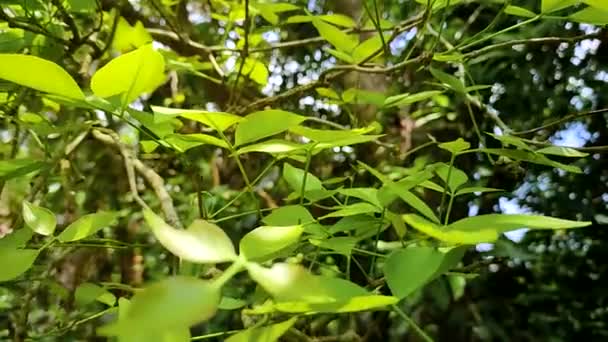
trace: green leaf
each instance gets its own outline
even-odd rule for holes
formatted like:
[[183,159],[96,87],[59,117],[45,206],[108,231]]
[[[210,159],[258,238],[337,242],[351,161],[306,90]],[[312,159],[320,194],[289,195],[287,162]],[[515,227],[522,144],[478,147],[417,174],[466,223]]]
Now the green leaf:
[[566,147],[556,146],[550,146],[538,150],[535,152],[539,153],[564,157],[585,157],[589,155],[588,153],[581,152],[575,149]]
[[187,328],[197,323],[205,321],[214,316],[217,310],[221,298],[219,289],[206,281],[189,277],[178,276],[165,279],[148,287],[134,295],[124,314],[120,317],[118,322],[101,328],[97,332],[103,335],[126,337],[138,332],[145,332],[149,334],[166,332],[168,329]]
[[167,249],[172,253],[187,261],[198,263],[220,263],[235,260],[237,256],[232,241],[220,227],[206,221],[198,219],[193,222],[187,229],[183,230],[174,228],[165,223],[162,219],[150,210],[144,210],[144,217],[158,241]]
[[411,94],[408,93],[387,97],[384,103],[384,107],[387,108],[398,106],[403,106],[418,102],[423,101],[442,93],[442,91],[424,91],[419,93]]
[[323,239],[325,240],[311,239],[309,241],[311,244],[320,248],[329,249],[346,256],[350,256],[353,250],[356,246],[358,242],[358,239],[354,237],[332,237],[334,238]]
[[581,1],[579,0],[542,0],[541,3],[541,13],[549,13],[557,11],[566,8],[570,7],[579,3]]
[[0,179],[7,180],[18,177],[23,176],[38,170],[45,166],[44,162],[28,159],[10,159],[6,160],[0,160]]
[[[294,167],[287,163],[285,163],[283,169],[283,177],[289,185],[291,189],[299,193],[302,189],[302,185],[304,181],[305,171]],[[326,190],[323,186],[321,181],[315,176],[310,173],[306,174],[306,182],[304,190],[305,192],[315,190]]]
[[337,190],[341,194],[346,196],[358,198],[368,202],[374,205],[379,208],[383,207],[378,198],[378,190],[374,188],[342,188]]
[[365,202],[361,202],[336,208],[339,210],[337,210],[326,215],[320,218],[323,219],[334,217],[341,217],[357,215],[361,214],[376,213],[381,212],[380,208],[372,204]]
[[270,260],[275,254],[297,243],[304,229],[300,224],[295,226],[278,227],[266,226],[258,227],[245,235],[241,240],[239,247],[240,253],[248,260],[261,262]]
[[252,58],[247,58],[244,64],[242,73],[257,83],[263,86],[267,84],[269,74],[266,65],[260,61],[256,59]]
[[351,53],[337,50],[328,48],[324,50],[333,56],[339,60],[340,60],[348,64],[353,64],[355,63],[354,58],[353,58]]
[[423,201],[415,195],[409,191],[401,185],[396,184],[387,177],[376,170],[365,164],[361,162],[358,162],[360,166],[361,166],[377,178],[382,181],[385,186],[389,189],[389,191],[396,195],[409,205],[427,217],[435,222],[440,223],[439,219],[430,207]]
[[84,99],[84,95],[80,88],[71,76],[62,68],[58,65],[50,61],[34,56],[18,54],[0,54],[0,78],[11,82],[43,92],[80,100]]
[[475,244],[487,242],[493,242],[497,240],[499,236],[498,232],[494,229],[490,228],[476,231],[466,231],[451,229],[446,229],[415,214],[407,214],[402,216],[403,220],[413,228],[421,232],[438,240],[454,244]]
[[154,106],[150,106],[155,115],[155,121],[162,121],[167,120],[162,117],[171,118],[178,116],[201,123],[206,126],[220,131],[224,131],[228,128],[242,120],[241,117],[233,114],[221,112],[211,112],[203,110],[189,109],[182,109]]
[[16,278],[30,269],[39,254],[39,250],[25,249],[16,249],[8,247],[2,247],[0,250],[0,282],[11,280]]
[[223,296],[218,306],[218,309],[223,310],[234,310],[239,309],[247,305],[247,302],[243,300],[230,297]]
[[148,129],[156,135],[162,138],[170,134],[174,133],[175,130],[181,126],[181,122],[179,120],[175,119],[159,122],[155,122],[153,114],[141,111],[136,110],[132,108],[126,108],[127,112],[138,121],[147,129]]
[[316,17],[319,18],[324,21],[331,24],[348,28],[353,28],[357,26],[357,25],[351,17],[341,14],[328,14],[324,15],[320,15]]
[[466,92],[466,88],[462,81],[456,77],[434,68],[430,68],[430,71],[433,76],[442,83],[458,93],[465,94]]
[[531,152],[519,150],[501,149],[480,149],[479,152],[485,152],[498,155],[509,158],[514,160],[525,161],[537,164],[549,166],[562,169],[562,170],[574,173],[583,173],[578,167],[572,165],[568,165],[564,164],[551,160],[542,154]]
[[[435,0],[430,2],[431,4],[432,2],[432,11],[435,12],[439,10],[449,6],[450,7],[455,5],[463,1],[464,0]],[[429,0],[417,0],[415,1],[425,6],[429,3]]]
[[415,291],[423,286],[433,278],[436,272],[440,267],[444,258],[444,254],[432,247],[418,246],[420,247],[412,247],[400,250],[393,253],[388,257],[384,266],[384,274],[388,285],[394,295],[401,299],[410,295]]
[[294,318],[279,323],[266,326],[254,327],[244,330],[231,336],[224,341],[228,342],[273,342],[278,341],[280,337],[286,333],[295,323],[297,321],[297,317],[292,317]]
[[100,212],[85,215],[81,217],[68,226],[68,227],[57,236],[58,240],[62,242],[70,242],[79,240],[87,237],[95,233],[105,227],[113,225],[118,216],[119,215],[115,212],[98,211]]
[[228,149],[228,144],[223,140],[213,136],[200,133],[196,133],[192,134],[170,134],[164,137],[163,140],[173,146],[176,150],[180,152],[184,152],[192,148],[204,145],[210,145],[217,146],[223,148]]
[[152,43],[153,40],[140,21],[135,22],[135,26],[131,26],[123,17],[119,17],[118,21],[112,42],[113,49],[122,52],[133,50],[147,44]]
[[322,87],[320,88],[316,88],[315,91],[321,96],[336,100],[340,100],[340,97],[333,89],[329,88]]
[[447,142],[439,144],[438,147],[448,151],[453,154],[457,154],[458,153],[469,149],[471,144],[461,138],[457,138],[459,139],[449,142]]
[[568,16],[569,19],[576,22],[583,23],[598,25],[608,25],[608,11],[601,8],[589,7],[581,10]]
[[294,143],[289,141],[278,139],[274,139],[255,144],[248,145],[237,150],[236,153],[237,155],[254,152],[260,152],[272,154],[281,154],[294,152],[299,151],[303,152],[305,146],[301,144]]
[[533,149],[521,138],[515,136],[507,135],[498,135],[490,133],[485,133],[500,141],[503,145],[504,146],[509,146],[509,145],[517,147],[521,149],[529,151],[533,151]]
[[[583,0],[583,2],[592,7],[603,11],[608,11],[608,4],[606,1],[602,0]],[[574,0],[569,0],[571,1],[564,1],[567,2],[574,2]],[[579,1],[576,2],[580,2],[580,0]]]
[[75,293],[75,300],[78,305],[84,306],[93,302],[96,301],[106,304],[110,306],[114,306],[116,299],[114,295],[102,287],[92,283],[83,283],[76,288]]
[[505,9],[505,13],[511,15],[519,16],[524,17],[531,18],[536,16],[536,13],[522,7],[510,5]]
[[480,192],[478,193],[491,192],[496,192],[505,191],[501,189],[492,188],[480,187],[466,187],[468,188],[463,188],[456,191],[455,196],[463,195],[466,194],[475,193]]
[[22,213],[25,224],[33,231],[39,234],[47,236],[52,235],[55,229],[57,224],[55,214],[48,209],[34,205],[25,200],[24,199],[23,204]]
[[[353,59],[355,64],[358,64],[364,61],[371,61],[376,58],[383,55],[384,51],[382,50],[383,46],[383,40],[380,34],[376,34],[376,35],[366,40],[360,44],[354,49],[352,53]],[[389,36],[385,34],[384,41],[385,43],[389,41]],[[378,51],[381,51],[374,58],[370,59],[369,58]]]
[[307,118],[290,112],[279,110],[266,110],[249,114],[238,123],[235,134],[235,146],[239,146],[248,143],[283,132],[303,122]]
[[153,49],[151,44],[147,44],[133,51],[120,56],[112,60],[94,74],[91,80],[91,89],[95,95],[105,98],[117,95],[122,94],[121,100],[123,105],[129,104],[139,97],[142,93],[151,93],[160,85],[165,82],[165,76],[164,74],[165,64],[163,56],[158,52]]
[[384,93],[365,90],[354,88],[350,88],[343,92],[342,97],[343,101],[347,103],[367,104],[371,104],[380,107],[384,104],[386,97]]
[[359,286],[346,280],[337,278],[311,275],[302,266],[283,263],[274,264],[270,269],[262,267],[256,264],[248,263],[247,268],[251,277],[270,294],[274,297],[277,302],[272,309],[292,313],[305,312],[309,313],[324,312],[352,312],[368,310],[382,307],[396,303],[398,299],[394,297],[369,295],[367,291]]
[[315,27],[321,36],[338,50],[347,53],[351,53],[358,44],[357,40],[352,36],[350,36],[334,26],[323,21],[315,18],[312,22]]
[[316,221],[314,218],[306,208],[300,205],[288,205],[286,206],[282,206],[272,211],[272,213],[262,219],[265,224],[271,226],[278,226],[276,227],[286,226],[305,225]]
[[23,247],[30,241],[33,236],[33,231],[30,229],[23,227],[23,228],[15,230],[11,233],[0,238],[0,249],[5,248],[19,248]]
[[[451,167],[445,164],[441,163],[435,170],[437,174],[443,181],[448,187],[453,194],[457,189],[468,181],[467,175],[461,170],[453,166]],[[448,173],[449,175],[449,181],[448,178]]]
[[342,140],[355,137],[374,131],[377,127],[376,125],[371,125],[366,127],[348,130],[328,130],[308,128],[308,127],[298,125],[290,128],[289,131],[293,133],[307,138],[317,142],[334,142],[337,140]]
[[464,218],[452,223],[446,229],[451,230],[474,231],[491,228],[500,233],[506,232],[522,228],[537,229],[565,229],[585,227],[591,225],[591,221],[573,221],[537,215],[505,214],[488,214]]
[[486,242],[495,242],[502,233],[522,228],[535,229],[563,229],[584,227],[590,225],[592,222],[586,222],[572,221],[542,216],[532,215],[518,215],[496,214],[483,215],[465,218],[455,222],[445,227],[441,227],[419,216],[412,214],[403,215],[403,220],[415,229],[439,240],[456,244],[474,244]]
[[354,231],[354,235],[359,235],[366,232],[378,232],[383,225],[383,221],[370,215],[356,215],[352,216],[347,216],[341,219],[328,229],[328,233],[332,235],[342,232],[347,232]]

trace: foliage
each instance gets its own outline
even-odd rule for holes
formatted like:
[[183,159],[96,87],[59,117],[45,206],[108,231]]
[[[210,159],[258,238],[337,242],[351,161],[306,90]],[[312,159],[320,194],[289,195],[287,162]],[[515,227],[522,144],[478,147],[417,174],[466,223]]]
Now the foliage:
[[[218,338],[230,341],[323,340],[378,340],[511,339],[504,331],[520,328],[522,322],[493,318],[501,306],[485,284],[501,287],[493,277],[505,273],[509,279],[528,279],[517,302],[548,294],[544,267],[556,267],[554,260],[508,241],[503,234],[525,228],[530,241],[570,236],[583,241],[606,216],[584,208],[575,213],[549,200],[537,201],[533,211],[498,214],[492,207],[520,185],[538,197],[542,185],[532,177],[541,173],[555,189],[575,184],[599,167],[603,145],[585,147],[565,146],[549,138],[558,125],[583,118],[599,120],[598,137],[607,138],[602,98],[589,100],[582,95],[560,98],[575,85],[538,84],[574,45],[596,41],[605,46],[608,9],[603,1],[407,1],[357,1],[341,9],[340,2],[208,1],[48,1],[0,1],[0,111],[4,141],[1,145],[0,253],[1,333],[15,340],[80,340],[106,336],[121,341],[185,341]],[[554,82],[584,70],[592,80],[600,74],[579,62],[556,71]],[[515,333],[514,340],[537,339],[553,332],[540,322],[537,329]],[[570,190],[577,196],[604,196],[589,184]],[[559,56],[541,63],[527,57],[542,58],[537,48],[555,50]],[[591,319],[588,336],[596,339],[608,330]],[[534,86],[552,94],[542,101],[532,94]],[[495,249],[478,254],[474,246],[492,242]],[[551,335],[553,340],[571,339],[575,334],[565,331]],[[516,178],[523,165],[529,169],[526,183]],[[550,287],[566,286],[560,277],[551,276]],[[572,102],[577,114],[564,115]],[[511,258],[507,267],[498,264],[502,257]],[[586,33],[573,34],[574,25]]]

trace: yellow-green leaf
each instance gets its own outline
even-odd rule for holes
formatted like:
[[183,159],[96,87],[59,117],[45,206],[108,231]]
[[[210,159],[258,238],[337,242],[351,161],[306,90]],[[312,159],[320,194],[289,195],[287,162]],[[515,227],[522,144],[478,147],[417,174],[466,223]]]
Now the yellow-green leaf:
[[112,44],[113,48],[118,51],[123,52],[135,49],[152,42],[152,38],[140,21],[136,22],[135,26],[131,26],[123,17],[119,17]]
[[201,123],[206,126],[220,131],[224,131],[228,128],[242,120],[241,117],[233,114],[221,112],[211,112],[203,110],[193,109],[185,109],[151,106],[155,116],[154,118],[156,122],[162,122],[178,116]]
[[209,222],[200,219],[195,220],[186,230],[176,229],[167,224],[158,216],[150,210],[144,210],[144,217],[159,242],[172,253],[187,261],[198,263],[220,263],[234,260],[237,257],[231,240],[221,228]]
[[133,51],[120,56],[112,60],[94,74],[91,81],[91,88],[95,95],[102,97],[109,97],[122,94],[122,104],[128,104],[132,102],[144,93],[150,93],[153,91],[165,81],[165,64],[163,56],[158,52],[154,50],[151,44],[147,44]]
[[84,95],[80,88],[72,77],[62,68],[58,65],[50,61],[34,56],[18,54],[0,54],[0,78],[20,85],[44,92],[80,100],[84,99]]
[[115,221],[118,215],[114,212],[99,211],[99,212],[85,215],[81,217],[68,226],[68,227],[57,236],[58,240],[62,242],[67,242],[76,241],[87,237],[95,233],[105,227],[112,225]]
[[55,229],[57,224],[55,214],[48,209],[34,205],[24,200],[23,203],[22,213],[25,224],[33,231],[39,234],[47,236],[52,235]]
[[187,328],[197,323],[207,320],[215,315],[220,301],[220,293],[219,289],[206,281],[195,278],[178,276],[165,279],[146,288],[142,291],[136,293],[118,322],[101,328],[98,333],[109,336],[128,336],[136,332],[161,333],[176,328]]
[[321,20],[315,18],[312,22],[315,27],[318,31],[321,36],[322,37],[337,49],[343,52],[350,53],[357,46],[358,42],[354,37],[350,36],[342,31],[336,27]]
[[263,261],[267,261],[276,253],[284,249],[297,243],[304,230],[300,224],[293,226],[279,227],[265,226],[259,227],[246,234],[241,240],[239,247],[240,254],[248,260]]
[[303,122],[307,118],[290,112],[279,110],[266,110],[264,111],[255,112],[248,115],[240,121],[236,129],[235,136],[235,145],[237,146],[256,141],[269,136],[283,132]]

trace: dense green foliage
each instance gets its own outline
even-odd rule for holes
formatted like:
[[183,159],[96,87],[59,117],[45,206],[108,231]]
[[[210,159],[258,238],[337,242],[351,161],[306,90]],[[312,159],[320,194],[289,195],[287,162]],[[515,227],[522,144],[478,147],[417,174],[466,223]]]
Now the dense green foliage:
[[464,0],[213,1],[0,0],[0,265],[0,337],[12,340],[70,341],[116,339],[120,341],[357,341],[598,340],[608,336],[606,300],[601,284],[606,278],[603,225],[608,222],[604,153],[608,145],[606,114],[608,67],[603,63],[608,52],[608,4],[599,0],[468,1]]

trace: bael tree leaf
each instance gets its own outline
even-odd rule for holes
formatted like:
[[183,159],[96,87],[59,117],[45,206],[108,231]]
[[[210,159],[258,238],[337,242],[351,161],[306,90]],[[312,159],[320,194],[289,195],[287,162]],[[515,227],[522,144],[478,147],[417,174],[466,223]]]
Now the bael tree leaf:
[[544,14],[553,12],[566,8],[570,7],[579,3],[581,1],[579,0],[542,0],[541,3],[541,13],[545,13]]
[[[285,163],[283,169],[283,177],[287,182],[292,189],[293,190],[299,193],[302,189],[302,187],[304,180],[305,171],[294,167],[287,163]],[[309,191],[318,190],[326,190],[323,186],[321,181],[315,176],[310,173],[306,174],[306,182],[304,190],[305,192]]]
[[300,224],[293,226],[278,227],[266,226],[259,227],[246,234],[241,240],[239,246],[240,255],[244,256],[248,260],[261,262],[270,260],[277,253],[297,243],[304,230]]
[[173,146],[176,150],[180,152],[184,152],[192,148],[204,145],[211,145],[227,149],[228,145],[225,141],[216,137],[210,135],[198,133],[192,134],[168,134],[162,139],[167,143]]
[[362,214],[374,213],[378,213],[382,211],[382,209],[372,204],[365,202],[360,202],[352,204],[334,208],[339,209],[330,213],[320,218],[322,219],[334,217],[341,217],[352,216]]
[[536,153],[540,153],[549,155],[553,155],[563,157],[570,157],[574,158],[585,157],[589,155],[588,153],[581,152],[573,148],[558,146],[549,146],[535,151]]
[[0,247],[0,282],[11,280],[16,278],[30,269],[39,254],[39,250],[27,249],[17,249],[10,247]]
[[57,224],[55,214],[48,209],[34,205],[25,200],[24,199],[23,204],[22,213],[25,224],[33,231],[39,234],[47,236],[52,235],[55,229]]
[[10,159],[6,160],[0,160],[0,180],[7,180],[18,177],[23,176],[38,170],[47,165],[43,162],[30,159]]
[[408,93],[387,97],[384,102],[384,107],[387,108],[399,106],[404,106],[412,104],[418,102],[426,100],[442,93],[442,91],[424,91],[419,93],[411,94]]
[[434,276],[444,260],[444,254],[432,247],[420,246],[415,246],[399,250],[389,255],[384,266],[384,274],[388,285],[391,290],[392,294],[401,299],[405,298],[430,281]]
[[291,328],[297,322],[297,316],[290,319],[279,323],[266,326],[253,327],[234,334],[224,341],[228,342],[252,342],[256,341],[263,342],[275,342]]
[[214,316],[217,310],[220,300],[220,290],[206,281],[190,277],[177,276],[168,278],[154,284],[135,294],[128,306],[117,322],[98,329],[98,333],[107,336],[127,337],[145,332],[147,336],[152,336],[156,333],[161,334],[168,330],[179,329],[183,330],[197,323],[205,321]]
[[449,142],[447,142],[438,144],[438,147],[448,151],[452,154],[456,154],[460,152],[468,150],[470,147],[470,143],[461,138],[457,138],[459,139]]
[[154,120],[158,122],[166,121],[178,116],[191,120],[196,121],[206,126],[220,131],[224,131],[243,119],[241,117],[233,114],[221,112],[211,112],[203,110],[191,109],[183,109],[154,106],[150,106],[155,115]]
[[315,218],[314,218],[306,208],[300,205],[289,205],[285,206],[282,206],[272,211],[272,213],[264,217],[262,220],[266,225],[273,226],[279,226],[277,227],[286,226],[304,225],[316,222]]
[[[453,166],[449,166],[443,163],[439,163],[435,171],[439,177],[443,180],[444,184],[447,184],[448,188],[450,189],[451,193],[455,193],[458,188],[467,183],[468,179],[467,175],[461,170]],[[447,178],[449,174],[449,179]]]
[[266,110],[249,114],[238,123],[235,134],[235,146],[239,146],[248,143],[283,132],[303,122],[307,118],[290,112],[279,110]]
[[113,225],[119,214],[115,212],[98,211],[100,212],[85,215],[76,220],[57,236],[57,239],[62,242],[70,242],[79,240],[87,237],[108,226]]
[[313,18],[312,22],[315,27],[319,33],[320,36],[332,45],[339,51],[347,53],[351,53],[355,48],[358,44],[357,40],[352,36],[350,36],[336,27],[321,20],[316,18]]
[[11,82],[43,92],[62,96],[73,99],[83,100],[85,97],[81,89],[67,71],[66,71],[58,65],[50,61],[34,56],[18,54],[0,54],[0,78]]
[[446,229],[451,230],[474,231],[490,227],[501,233],[523,228],[536,229],[565,229],[585,227],[591,225],[591,221],[575,221],[537,215],[509,214],[489,214],[469,217],[454,222],[448,225]]
[[196,220],[185,230],[176,229],[168,225],[158,216],[150,210],[144,210],[144,217],[158,241],[173,254],[187,261],[198,263],[219,263],[235,260],[237,256],[232,242],[223,230],[216,225],[200,219]]
[[237,155],[254,152],[260,152],[272,154],[282,154],[296,152],[304,152],[305,145],[299,144],[284,140],[280,139],[272,139],[267,141],[245,146],[237,150],[236,153]]
[[277,300],[271,310],[294,313],[339,312],[352,312],[375,309],[396,303],[398,299],[394,297],[371,295],[366,290],[351,282],[343,279],[324,276],[315,276],[307,272],[302,266],[283,263],[274,264],[271,268],[266,268],[253,263],[248,263],[247,268],[251,277],[270,294]]
[[102,287],[92,283],[83,283],[78,286],[75,291],[74,296],[75,300],[77,304],[83,306],[91,303],[95,301],[98,301],[105,304],[110,306],[114,306],[116,302],[116,297],[111,293]]
[[126,105],[132,102],[144,93],[149,93],[153,91],[165,81],[165,64],[163,56],[158,52],[154,50],[151,44],[147,44],[133,51],[120,56],[112,60],[96,72],[91,79],[91,88],[94,94],[100,97],[105,98],[117,95],[122,94],[122,104]]

